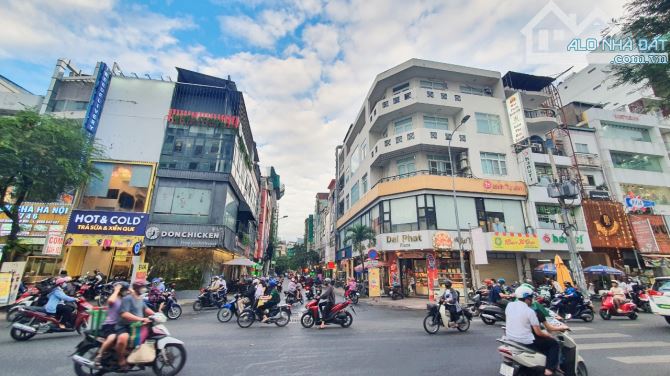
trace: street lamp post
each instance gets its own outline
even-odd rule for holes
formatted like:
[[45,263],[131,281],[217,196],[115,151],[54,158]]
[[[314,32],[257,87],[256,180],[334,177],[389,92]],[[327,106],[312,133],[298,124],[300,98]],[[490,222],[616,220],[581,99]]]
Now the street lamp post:
[[461,271],[462,275],[463,291],[463,299],[466,299],[467,295],[466,277],[466,273],[464,260],[463,241],[461,234],[457,201],[456,197],[455,180],[455,168],[451,151],[451,143],[455,135],[456,131],[468,121],[471,115],[466,115],[461,121],[451,134],[451,136],[448,141],[448,150],[452,182],[452,195],[455,212],[456,224],[458,233],[459,253]]

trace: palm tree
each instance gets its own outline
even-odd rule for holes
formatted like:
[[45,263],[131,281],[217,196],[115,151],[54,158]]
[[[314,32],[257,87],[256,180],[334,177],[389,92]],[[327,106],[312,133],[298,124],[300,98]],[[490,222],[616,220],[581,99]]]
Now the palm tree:
[[363,244],[364,241],[375,241],[375,233],[373,229],[365,225],[358,224],[351,227],[347,230],[344,242],[351,241],[361,260],[361,264],[364,270],[364,257],[363,253],[364,249]]

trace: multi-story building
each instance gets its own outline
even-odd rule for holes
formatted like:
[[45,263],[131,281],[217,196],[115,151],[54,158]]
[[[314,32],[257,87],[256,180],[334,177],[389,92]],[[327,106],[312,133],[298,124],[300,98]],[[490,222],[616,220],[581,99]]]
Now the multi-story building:
[[[417,281],[416,293],[427,296],[435,275],[441,283],[449,277],[457,288],[463,283],[463,271],[471,278],[472,257],[466,252],[466,270],[461,271],[456,245],[449,250],[434,252],[433,239],[454,239],[458,237],[454,203],[451,193],[452,187],[456,190],[460,228],[464,239],[471,227],[481,227],[485,233],[488,264],[476,265],[482,278],[503,277],[513,280],[520,279],[523,271],[522,260],[526,245],[537,241],[534,235],[526,234],[527,216],[524,212],[524,202],[528,193],[520,175],[516,157],[510,148],[512,137],[505,107],[506,96],[500,73],[491,71],[423,60],[412,59],[380,74],[376,77],[355,120],[348,130],[338,157],[338,239],[336,259],[349,276],[354,274],[351,245],[343,242],[349,226],[361,223],[370,226],[377,235],[376,247],[381,254],[383,287],[396,279],[406,287],[411,276]],[[470,249],[470,243],[464,243],[464,250]]]
[[276,172],[274,167],[270,167],[267,174],[261,178],[260,199],[260,206],[258,228],[258,233],[254,255],[253,257],[259,261],[264,261],[264,266],[266,273],[269,268],[270,262],[275,252],[274,245],[277,238],[278,216],[278,206],[277,202],[283,196],[285,189],[284,185],[280,181],[280,177]]
[[314,213],[314,249],[319,255],[321,262],[323,262],[325,258],[326,238],[327,231],[326,222],[326,217],[328,213],[328,192],[321,192],[316,194],[315,200]]
[[[315,249],[314,234],[314,214],[309,214],[304,222],[305,227],[304,228],[304,234],[303,243],[307,251],[313,250]],[[300,242],[300,237],[297,241]]]
[[4,76],[0,75],[0,115],[11,115],[23,110],[39,110],[44,97],[32,93],[8,78]]
[[336,217],[335,210],[336,206],[335,193],[336,180],[332,179],[328,186],[328,201],[324,215],[325,218],[324,223],[324,237],[323,241],[324,247],[324,253],[323,260],[326,267],[326,274],[331,277],[335,277],[335,271],[337,270],[337,266],[335,263],[335,251]]

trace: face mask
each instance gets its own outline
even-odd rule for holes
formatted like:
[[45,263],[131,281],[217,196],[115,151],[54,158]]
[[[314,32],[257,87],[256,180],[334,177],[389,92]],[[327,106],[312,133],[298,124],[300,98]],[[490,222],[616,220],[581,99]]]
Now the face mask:
[[144,294],[149,290],[145,287],[143,287],[139,289],[139,294],[142,295],[140,294]]

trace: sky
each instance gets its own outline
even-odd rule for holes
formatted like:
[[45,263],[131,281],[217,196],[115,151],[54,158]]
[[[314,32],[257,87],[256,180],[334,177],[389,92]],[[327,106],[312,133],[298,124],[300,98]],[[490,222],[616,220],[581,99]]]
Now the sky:
[[[505,72],[512,70],[553,76],[573,66],[577,69],[584,65],[579,59],[552,59],[547,63],[529,57],[523,28],[550,3],[545,0],[429,0],[419,1],[397,0],[145,0],[0,0],[0,18],[4,23],[0,42],[0,73],[36,94],[45,94],[57,58],[68,58],[85,71],[92,72],[97,61],[117,62],[125,73],[148,74],[152,77],[176,77],[175,65],[222,77],[230,76],[244,94],[254,138],[258,145],[261,168],[274,166],[286,187],[286,194],[279,202],[281,221],[279,227],[279,237],[290,241],[303,235],[305,217],[313,211],[316,192],[326,191],[330,180],[335,175],[334,148],[342,142],[348,127],[353,122],[376,75],[414,57]],[[579,23],[595,12],[611,18],[621,17],[626,0],[561,0],[556,6]]]

